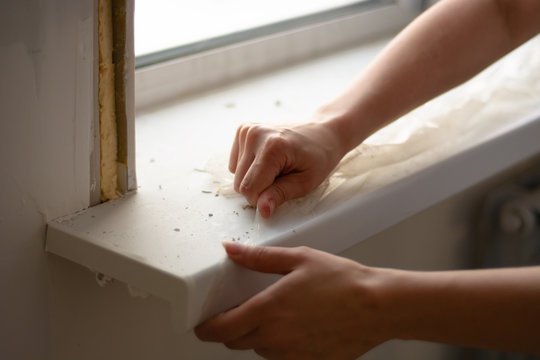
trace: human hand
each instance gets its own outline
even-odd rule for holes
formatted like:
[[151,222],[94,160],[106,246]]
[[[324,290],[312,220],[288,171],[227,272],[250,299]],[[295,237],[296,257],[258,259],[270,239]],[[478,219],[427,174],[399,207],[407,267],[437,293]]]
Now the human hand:
[[378,314],[378,297],[375,293],[378,283],[378,271],[349,260],[309,248],[284,248],[240,245],[236,243],[224,243],[229,257],[239,265],[259,272],[283,274],[284,277],[243,304],[211,319],[196,328],[195,333],[201,340],[224,343],[229,349],[254,349],[256,353],[268,359],[354,359],[389,338],[383,334],[383,322]]
[[339,140],[334,132],[322,122],[314,122],[288,127],[267,126],[259,124],[251,124],[241,125],[237,131],[230,155],[229,170],[235,174],[234,183],[234,189],[245,197],[251,205],[256,206],[263,217],[268,218],[280,204],[288,200],[306,195],[320,184],[335,167],[343,155]]

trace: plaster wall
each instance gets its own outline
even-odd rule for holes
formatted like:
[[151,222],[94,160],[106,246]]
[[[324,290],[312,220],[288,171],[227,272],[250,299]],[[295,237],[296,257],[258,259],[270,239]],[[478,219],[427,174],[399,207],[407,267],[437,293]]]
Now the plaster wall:
[[48,296],[50,292],[46,255],[44,251],[46,221],[85,208],[89,205],[91,134],[91,125],[93,117],[93,28],[94,6],[91,0],[72,1],[68,0],[26,1],[8,0],[0,2],[0,168],[0,357],[4,359],[37,359],[48,358],[50,354],[50,304]]

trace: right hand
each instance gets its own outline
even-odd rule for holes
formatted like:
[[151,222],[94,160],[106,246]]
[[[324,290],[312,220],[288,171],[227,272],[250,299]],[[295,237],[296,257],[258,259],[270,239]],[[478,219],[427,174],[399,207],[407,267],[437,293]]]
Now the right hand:
[[229,165],[229,170],[235,174],[234,183],[234,189],[243,195],[251,205],[256,206],[263,217],[267,218],[285,201],[306,195],[324,181],[327,176],[335,167],[343,155],[340,150],[341,146],[338,136],[324,122],[313,122],[287,127],[269,126],[258,124],[247,124],[239,126],[231,151]]

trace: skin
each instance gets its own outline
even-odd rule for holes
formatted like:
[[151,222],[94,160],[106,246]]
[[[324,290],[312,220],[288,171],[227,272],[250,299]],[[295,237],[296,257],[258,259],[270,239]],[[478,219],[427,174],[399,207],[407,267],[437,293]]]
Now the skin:
[[229,168],[235,175],[234,187],[253,205],[257,207],[263,217],[269,217],[277,207],[287,200],[306,195],[324,180],[344,155],[380,128],[429,100],[465,81],[540,31],[540,6],[538,0],[445,0],[424,13],[396,37],[364,72],[339,96],[320,108],[306,123],[284,127],[270,127],[258,124],[247,124],[239,127],[232,146]]
[[[388,339],[415,339],[486,348],[540,354],[540,339],[536,327],[540,320],[540,267],[438,272],[419,272],[372,268],[335,256],[307,248],[248,247],[232,243],[224,243],[225,248],[231,260],[242,266],[255,271],[283,274],[281,279],[243,304],[201,324],[195,331],[201,340],[221,342],[231,349],[253,349],[266,359],[353,359]],[[285,201],[305,195],[321,183],[344,155],[378,129],[434,97],[465,81],[540,31],[540,0],[444,0],[431,8],[400,33],[347,90],[317,111],[307,123],[286,127],[270,127],[258,124],[243,125],[238,129],[232,148],[229,167],[235,175],[235,188],[267,218]]]
[[239,265],[255,271],[285,275],[279,281],[250,299],[240,306],[219,315],[196,328],[195,333],[201,340],[222,342],[230,349],[253,349],[265,359],[355,359],[379,344],[390,339],[412,339],[527,353],[540,354],[540,339],[537,328],[540,318],[540,267],[509,268],[503,269],[436,272],[417,272],[367,267],[353,261],[305,247],[289,248],[247,246],[236,243],[224,243],[229,258]]

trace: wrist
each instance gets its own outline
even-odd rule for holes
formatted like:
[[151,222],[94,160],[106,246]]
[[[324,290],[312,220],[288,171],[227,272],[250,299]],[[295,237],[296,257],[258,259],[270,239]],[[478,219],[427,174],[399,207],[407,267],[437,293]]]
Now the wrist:
[[340,160],[342,158],[359,144],[365,139],[357,140],[357,137],[352,134],[354,130],[353,121],[347,114],[338,114],[324,107],[319,109],[314,113],[313,118],[316,123],[321,124],[324,129],[329,133],[330,133],[335,140],[335,147],[334,151]]
[[345,115],[328,114],[322,110],[318,110],[315,117],[328,131],[332,133],[337,140],[336,142],[338,146],[336,151],[341,159],[344,156],[350,151],[360,144],[365,138],[360,140],[351,132],[354,131],[352,119]]
[[339,150],[342,157],[361,143],[381,127],[381,121],[369,111],[367,104],[355,104],[355,106],[351,106],[347,104],[342,104],[344,101],[338,100],[321,107],[315,112],[314,117],[317,122],[323,123],[325,127],[332,131],[339,140],[340,146]]
[[366,333],[365,325],[369,324],[369,332],[370,336],[369,341],[378,344],[394,339],[400,339],[404,338],[407,327],[403,320],[399,305],[399,294],[395,289],[400,280],[400,271],[391,269],[367,267],[359,264],[360,271],[356,279],[356,293],[358,316],[358,325],[361,327],[357,329],[359,334]]
[[379,325],[379,331],[383,340],[402,339],[400,340],[412,339],[412,334],[413,330],[411,325],[414,324],[414,318],[418,316],[419,308],[407,306],[407,301],[402,301],[408,298],[411,292],[415,292],[414,288],[415,284],[414,277],[412,272],[394,269],[382,268],[373,268],[373,276],[369,286],[373,295],[376,312],[377,321]]

